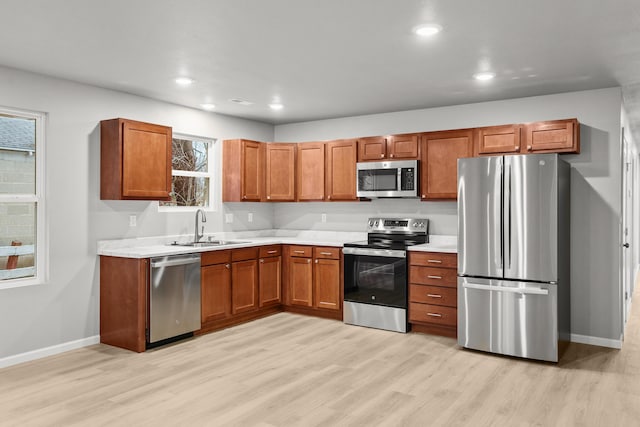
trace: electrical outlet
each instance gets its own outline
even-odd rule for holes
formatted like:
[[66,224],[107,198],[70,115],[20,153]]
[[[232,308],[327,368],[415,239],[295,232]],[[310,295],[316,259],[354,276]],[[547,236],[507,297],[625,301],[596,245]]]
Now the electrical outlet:
[[225,214],[225,222],[228,223],[233,223],[234,217],[233,218],[233,213],[229,213]]
[[248,222],[253,222],[253,214],[254,213],[250,212],[248,214]]
[[322,213],[321,216],[321,221],[322,223],[326,223],[327,221],[327,215],[326,213]]
[[129,226],[132,227],[136,227],[137,225],[137,216],[135,215],[130,215],[129,218]]

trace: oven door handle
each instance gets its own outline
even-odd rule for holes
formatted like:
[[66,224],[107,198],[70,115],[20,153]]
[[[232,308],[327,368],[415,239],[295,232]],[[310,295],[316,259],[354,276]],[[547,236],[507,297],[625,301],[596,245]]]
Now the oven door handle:
[[353,255],[376,256],[382,257],[401,258],[406,258],[406,250],[373,249],[367,248],[358,248],[344,247],[343,250],[343,254],[348,255]]

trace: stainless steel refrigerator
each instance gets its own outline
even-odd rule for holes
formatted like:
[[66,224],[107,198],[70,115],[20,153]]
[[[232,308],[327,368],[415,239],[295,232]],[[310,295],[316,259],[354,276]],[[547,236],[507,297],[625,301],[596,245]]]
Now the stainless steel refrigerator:
[[558,362],[558,341],[569,333],[569,202],[570,166],[555,154],[498,156],[462,159],[458,160],[458,342],[462,347],[514,356]]

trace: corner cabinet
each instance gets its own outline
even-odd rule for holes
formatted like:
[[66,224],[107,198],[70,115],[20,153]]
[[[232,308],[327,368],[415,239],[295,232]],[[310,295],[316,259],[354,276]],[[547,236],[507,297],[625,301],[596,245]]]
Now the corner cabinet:
[[119,118],[109,120],[103,120],[100,124],[101,146],[101,179],[100,183],[101,199],[106,200],[156,200],[169,201],[172,183],[171,175],[172,159],[172,127],[168,127]]
[[473,156],[473,130],[455,130],[453,131],[431,132],[422,135],[422,154],[420,175],[421,179],[421,200],[457,200],[457,159]]
[[356,140],[339,140],[326,143],[326,173],[325,177],[326,199],[332,201],[347,201],[358,200],[356,194],[356,174],[357,144]]
[[223,159],[222,166],[223,188],[223,202],[229,202],[252,201],[258,202],[263,200],[264,192],[264,144],[260,142],[240,139],[223,141]]

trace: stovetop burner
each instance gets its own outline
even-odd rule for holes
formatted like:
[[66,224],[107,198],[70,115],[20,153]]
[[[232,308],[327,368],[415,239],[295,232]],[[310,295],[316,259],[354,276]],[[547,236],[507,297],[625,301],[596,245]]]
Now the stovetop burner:
[[407,247],[428,242],[428,219],[418,218],[407,218],[403,219],[391,218],[370,218],[368,222],[368,237],[367,241],[345,243],[344,247],[358,247],[362,248],[403,250]]

